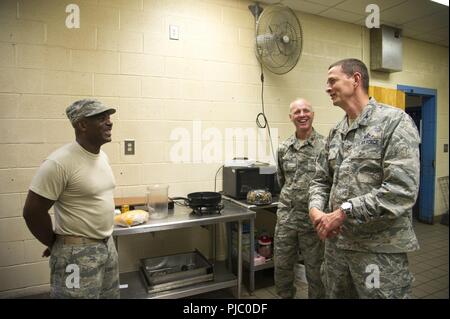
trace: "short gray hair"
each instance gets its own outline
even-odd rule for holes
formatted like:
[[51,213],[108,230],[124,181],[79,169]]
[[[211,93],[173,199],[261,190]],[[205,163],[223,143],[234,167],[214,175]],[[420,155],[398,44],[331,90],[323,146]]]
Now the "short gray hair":
[[309,107],[311,112],[315,112],[314,111],[312,104],[310,102],[303,98],[297,98],[295,99],[290,103],[289,108],[291,110],[293,104],[297,103],[298,102],[303,102],[303,104],[307,105]]
[[343,73],[347,75],[349,77],[354,76],[355,72],[359,72],[361,74],[362,84],[363,90],[367,93],[368,93],[369,85],[369,81],[370,79],[368,74],[368,70],[365,64],[361,61],[357,59],[351,58],[347,59],[345,59],[338,61],[334,63],[329,66],[328,70],[336,66],[341,66]]

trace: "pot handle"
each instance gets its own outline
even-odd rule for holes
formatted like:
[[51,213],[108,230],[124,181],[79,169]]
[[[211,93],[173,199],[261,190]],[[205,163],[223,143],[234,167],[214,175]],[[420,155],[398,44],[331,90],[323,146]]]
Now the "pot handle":
[[171,200],[175,202],[176,201],[182,201],[185,203],[181,204],[185,206],[189,206],[189,204],[190,202],[188,198],[182,197],[169,197],[169,200]]

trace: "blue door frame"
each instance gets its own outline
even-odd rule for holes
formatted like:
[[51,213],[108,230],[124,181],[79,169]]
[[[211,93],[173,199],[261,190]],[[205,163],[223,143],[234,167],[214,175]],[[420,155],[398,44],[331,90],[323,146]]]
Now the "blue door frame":
[[408,95],[422,96],[422,130],[421,135],[422,139],[421,146],[421,166],[419,197],[419,220],[426,223],[432,224],[434,216],[435,181],[436,145],[436,129],[437,123],[436,114],[437,104],[436,106],[437,96],[437,91],[434,89],[430,89],[411,86],[397,85],[397,89],[404,92]]

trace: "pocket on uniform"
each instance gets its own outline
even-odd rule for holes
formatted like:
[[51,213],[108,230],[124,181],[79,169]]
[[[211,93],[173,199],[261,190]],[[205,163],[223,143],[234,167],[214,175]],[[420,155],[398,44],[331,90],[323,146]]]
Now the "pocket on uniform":
[[338,154],[338,149],[330,149],[328,154],[328,158],[329,167],[330,167],[332,171],[334,171],[336,166],[336,162]]
[[309,187],[309,184],[310,180],[314,177],[316,168],[315,161],[311,160],[310,159],[304,167],[304,172],[303,174],[307,180],[307,183]]
[[284,171],[287,172],[295,172],[297,169],[297,162],[295,161],[286,161],[283,165]]
[[[394,290],[404,291],[410,289],[414,278],[408,266],[407,256],[403,253],[397,254],[390,254],[390,260],[383,265],[380,265],[380,289],[393,293],[396,291]],[[391,298],[400,298],[400,296],[391,295]]]
[[361,146],[354,150],[349,159],[351,164],[349,166],[352,173],[353,174],[356,187],[355,191],[357,196],[368,193],[375,187],[379,187],[382,181],[383,176],[382,159],[382,148],[378,145],[370,145],[362,147]]
[[72,254],[72,248],[70,247],[65,246],[61,246],[59,247],[55,247],[55,249],[53,249],[49,259],[49,265],[52,272],[57,272],[61,271],[64,272],[67,265],[68,264]]
[[[382,155],[382,153],[381,140],[370,140],[372,141],[367,141],[363,144],[359,145],[354,151],[352,155],[353,158],[358,159],[372,159],[376,160],[381,159]],[[375,144],[370,144],[373,143]]]
[[277,224],[282,225],[288,222],[289,221],[290,211],[287,209],[278,209],[276,214],[277,216]]
[[338,152],[338,149],[330,149],[328,155],[328,160],[336,160]]
[[66,257],[58,256],[51,256],[49,261],[50,271],[50,280],[52,289],[56,289],[51,293],[53,297],[60,294],[61,288],[65,287],[66,273],[66,268],[69,263]]

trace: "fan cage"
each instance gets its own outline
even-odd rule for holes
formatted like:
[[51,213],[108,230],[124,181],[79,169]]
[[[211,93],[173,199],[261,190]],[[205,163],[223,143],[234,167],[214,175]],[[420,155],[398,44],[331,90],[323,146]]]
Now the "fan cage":
[[259,17],[256,24],[256,31],[255,44],[256,55],[259,62],[270,71],[276,74],[285,74],[295,67],[300,57],[302,49],[303,34],[301,25],[293,10],[286,6],[280,4],[272,5],[265,9]]

